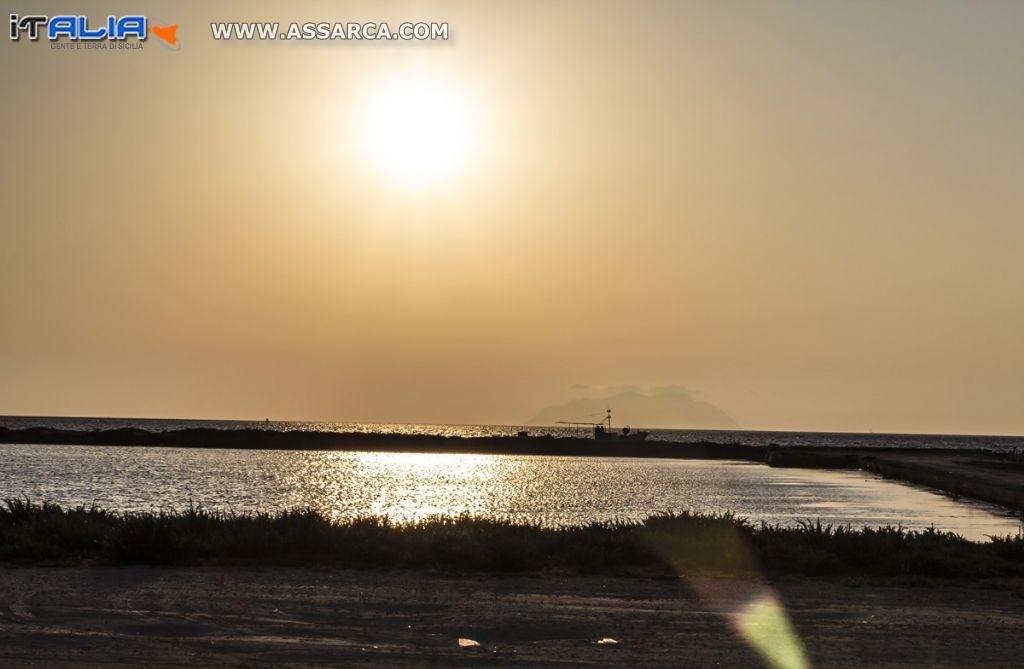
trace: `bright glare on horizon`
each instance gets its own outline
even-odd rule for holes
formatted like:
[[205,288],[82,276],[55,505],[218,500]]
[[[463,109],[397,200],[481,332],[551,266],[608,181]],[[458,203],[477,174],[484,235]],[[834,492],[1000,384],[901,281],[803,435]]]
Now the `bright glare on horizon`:
[[425,79],[412,79],[389,82],[372,91],[364,109],[360,132],[363,149],[370,163],[387,177],[406,184],[434,184],[452,179],[467,166],[477,143],[475,122],[469,102],[461,92],[446,84]]

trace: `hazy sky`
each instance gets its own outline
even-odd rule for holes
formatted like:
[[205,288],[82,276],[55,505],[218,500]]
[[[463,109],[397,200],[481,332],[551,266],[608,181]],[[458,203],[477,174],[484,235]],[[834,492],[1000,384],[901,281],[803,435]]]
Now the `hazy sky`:
[[[178,3],[142,8],[164,23],[180,23],[177,53],[150,39],[143,52],[61,52],[41,43],[0,41],[3,218],[0,227],[0,414],[309,419],[421,422],[519,422],[589,386],[683,386],[748,428],[1004,433],[1024,433],[1024,2],[527,2],[505,3]],[[366,142],[380,90],[423,86],[473,126],[456,168],[426,183],[410,183],[376,162]],[[211,21],[448,21],[452,39],[441,43],[224,43],[210,37]],[[10,12],[56,14],[65,4],[9,2]],[[96,16],[137,12],[139,3],[106,3]]]

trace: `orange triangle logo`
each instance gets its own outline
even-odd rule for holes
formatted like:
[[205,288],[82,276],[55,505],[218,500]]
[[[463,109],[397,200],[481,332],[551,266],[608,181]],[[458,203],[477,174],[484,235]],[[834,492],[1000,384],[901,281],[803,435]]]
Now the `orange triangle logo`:
[[149,32],[152,33],[172,46],[176,44],[176,32],[178,28],[178,24],[166,27],[160,27],[154,24],[149,28]]

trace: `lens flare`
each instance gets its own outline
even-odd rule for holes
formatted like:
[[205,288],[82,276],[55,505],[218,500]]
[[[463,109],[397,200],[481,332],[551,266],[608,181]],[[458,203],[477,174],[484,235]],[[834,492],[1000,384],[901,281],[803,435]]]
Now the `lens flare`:
[[802,645],[783,606],[773,591],[766,589],[732,614],[732,621],[737,630],[773,669],[808,669],[809,665]]

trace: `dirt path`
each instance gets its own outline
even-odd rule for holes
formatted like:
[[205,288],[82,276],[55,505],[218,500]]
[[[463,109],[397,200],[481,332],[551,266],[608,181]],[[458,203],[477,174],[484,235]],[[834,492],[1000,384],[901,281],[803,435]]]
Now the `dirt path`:
[[[550,667],[635,666],[764,667],[725,614],[760,588],[754,583],[725,580],[682,581],[617,578],[444,577],[409,573],[293,570],[181,570],[118,567],[114,568],[35,569],[0,568],[0,667],[305,667],[309,666],[440,667],[499,666]],[[811,667],[1017,667],[1024,642],[1024,600],[1005,591],[939,587],[925,588],[850,587],[830,582],[792,581],[774,586],[795,625]],[[459,638],[475,639],[479,647],[459,648]],[[596,644],[607,636],[620,643]]]

